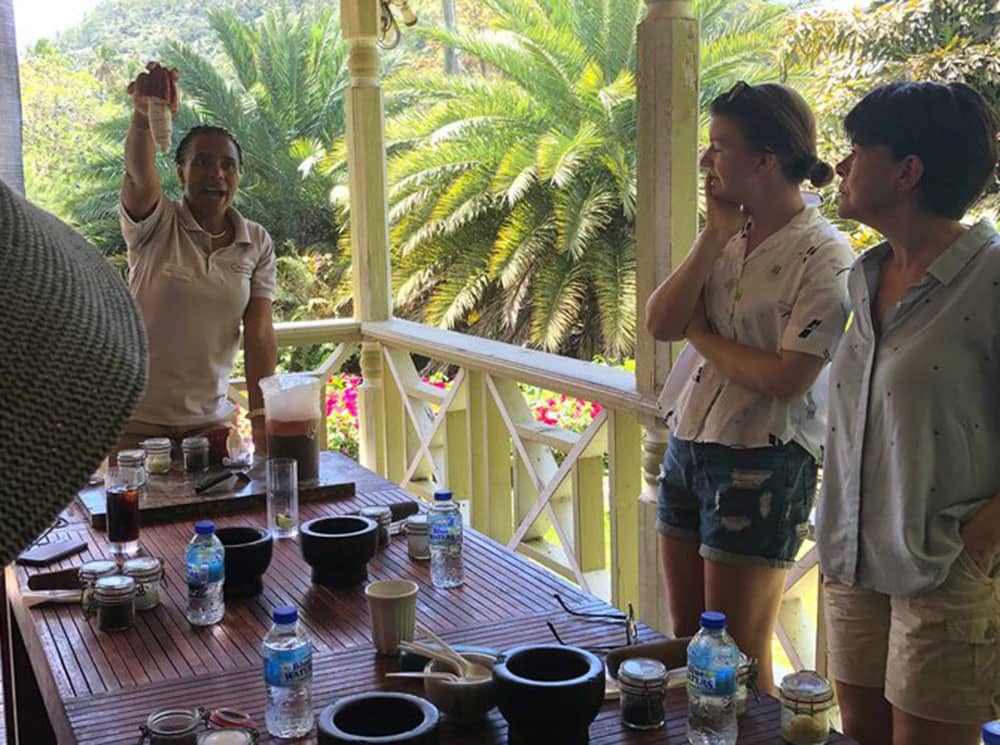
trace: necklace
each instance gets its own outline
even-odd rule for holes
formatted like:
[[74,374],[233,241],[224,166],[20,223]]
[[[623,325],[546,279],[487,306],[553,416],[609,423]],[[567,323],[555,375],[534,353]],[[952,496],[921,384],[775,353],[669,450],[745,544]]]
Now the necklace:
[[214,240],[223,238],[225,236],[229,233],[228,225],[222,232],[218,233],[209,233],[210,237]]

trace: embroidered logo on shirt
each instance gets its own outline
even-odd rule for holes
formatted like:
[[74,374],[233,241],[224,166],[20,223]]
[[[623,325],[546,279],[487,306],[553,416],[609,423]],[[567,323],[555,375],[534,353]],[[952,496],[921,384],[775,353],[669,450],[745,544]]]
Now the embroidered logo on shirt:
[[235,262],[231,264],[230,268],[234,273],[238,273],[248,278],[252,277],[253,271],[253,266],[249,264],[245,265]]

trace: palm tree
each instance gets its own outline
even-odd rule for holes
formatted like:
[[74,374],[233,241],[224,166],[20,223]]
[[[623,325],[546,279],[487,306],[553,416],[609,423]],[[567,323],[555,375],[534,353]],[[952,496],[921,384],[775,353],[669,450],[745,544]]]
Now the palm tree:
[[21,107],[14,17],[12,0],[0,0],[0,179],[16,191],[24,194],[24,181],[22,156]]
[[[206,123],[223,126],[233,133],[244,149],[245,169],[237,206],[246,216],[266,226],[280,250],[337,252],[338,218],[329,202],[327,183],[321,176],[300,170],[300,165],[319,147],[343,136],[343,93],[350,80],[346,67],[347,49],[334,13],[328,8],[298,14],[275,10],[255,22],[243,22],[231,11],[210,12],[209,19],[235,75],[225,77],[218,66],[186,45],[168,42],[162,61],[181,70],[180,86],[183,105],[174,127],[175,143],[193,124]],[[116,218],[117,194],[123,169],[120,141],[128,120],[123,118],[100,127],[107,144],[100,156],[85,165],[80,176],[82,190],[69,206],[82,231],[110,254],[123,249]],[[159,159],[165,192],[179,193],[172,159]]]
[[[396,314],[464,331],[587,358],[599,353],[615,358],[632,354],[635,335],[635,250],[633,232],[636,197],[635,27],[645,6],[641,0],[483,0],[495,19],[490,29],[471,32],[424,29],[415,33],[460,51],[464,59],[479,61],[486,73],[456,76],[428,73],[398,75],[386,81],[388,122],[390,199]],[[770,49],[785,7],[757,1],[701,0],[694,4],[702,20],[704,43],[703,94],[710,97],[736,80],[776,74]],[[339,164],[333,156],[325,162],[329,171]]]

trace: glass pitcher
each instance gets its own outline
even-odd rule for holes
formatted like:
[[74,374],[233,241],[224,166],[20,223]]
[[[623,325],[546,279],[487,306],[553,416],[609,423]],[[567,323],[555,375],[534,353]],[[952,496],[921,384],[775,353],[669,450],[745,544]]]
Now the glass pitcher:
[[289,457],[298,461],[298,482],[303,485],[317,484],[319,477],[319,428],[323,425],[320,400],[321,382],[318,378],[305,374],[279,374],[260,380],[265,405],[268,458]]

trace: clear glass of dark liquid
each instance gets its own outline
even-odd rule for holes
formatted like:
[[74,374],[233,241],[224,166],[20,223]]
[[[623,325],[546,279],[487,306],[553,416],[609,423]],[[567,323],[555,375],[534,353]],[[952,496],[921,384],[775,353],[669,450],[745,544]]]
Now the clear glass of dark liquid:
[[144,477],[140,480],[134,470],[129,468],[110,468],[105,479],[107,534],[112,556],[123,558],[136,555],[139,549],[140,513],[140,497],[146,486]]
[[268,418],[266,423],[268,458],[294,458],[298,464],[297,468],[299,484],[308,485],[317,483],[319,478],[319,445],[318,432],[320,424],[319,418],[291,421]]

